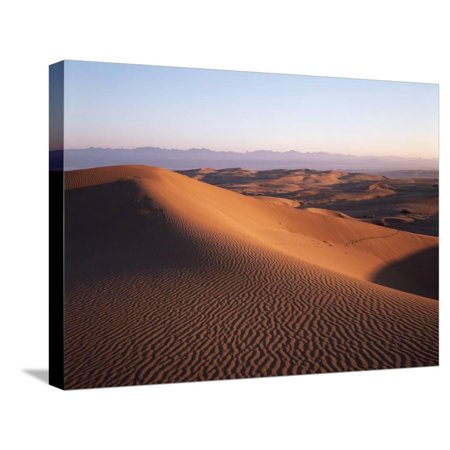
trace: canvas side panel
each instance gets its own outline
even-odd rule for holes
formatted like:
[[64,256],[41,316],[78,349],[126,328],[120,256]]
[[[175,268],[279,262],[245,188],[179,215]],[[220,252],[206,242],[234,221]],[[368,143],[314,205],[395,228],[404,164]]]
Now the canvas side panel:
[[60,62],[50,66],[49,71],[49,209],[49,384],[64,389],[64,357],[63,334],[64,292],[64,285],[63,281],[64,271],[63,259],[64,253],[64,223],[63,219],[64,203],[64,161],[63,157],[64,131],[64,62]]

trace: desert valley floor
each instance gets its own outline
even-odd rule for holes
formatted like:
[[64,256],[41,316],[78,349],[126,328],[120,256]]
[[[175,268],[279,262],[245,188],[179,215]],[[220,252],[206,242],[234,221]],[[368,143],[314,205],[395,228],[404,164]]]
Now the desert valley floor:
[[[343,191],[328,189],[329,200],[312,204],[321,182],[311,180],[302,198],[298,193],[299,178],[279,181],[272,177],[272,191],[247,174],[244,188],[235,181],[210,184],[205,171],[182,174],[163,169],[144,166],[119,166],[65,172],[65,314],[64,335],[65,357],[65,388],[80,388],[358,370],[438,365],[438,280],[437,202],[429,200],[435,184],[422,182],[417,198],[393,221],[386,220],[383,226],[350,217],[351,198]],[[361,192],[350,194],[371,201],[383,203],[397,186],[401,196],[403,182],[397,180],[394,186],[383,178],[375,180],[364,178]],[[356,181],[331,172],[327,176],[342,179],[342,186]],[[403,231],[412,223],[423,223],[425,230]],[[394,217],[388,207],[383,210],[383,217]],[[299,207],[309,194],[309,204]],[[280,195],[280,190],[295,194]]]

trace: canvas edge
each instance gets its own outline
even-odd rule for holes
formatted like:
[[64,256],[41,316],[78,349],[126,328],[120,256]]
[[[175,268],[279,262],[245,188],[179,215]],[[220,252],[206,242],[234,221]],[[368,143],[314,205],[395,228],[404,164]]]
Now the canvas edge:
[[64,320],[64,197],[64,160],[63,156],[64,138],[64,61],[49,65],[49,384],[64,390]]

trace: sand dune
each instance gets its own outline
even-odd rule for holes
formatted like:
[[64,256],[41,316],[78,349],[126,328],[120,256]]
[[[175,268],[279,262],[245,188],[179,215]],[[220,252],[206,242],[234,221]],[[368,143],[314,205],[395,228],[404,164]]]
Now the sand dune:
[[305,208],[306,211],[317,214],[324,215],[324,216],[341,218],[352,219],[352,217],[338,211],[328,210],[329,209],[315,208]]
[[[207,170],[201,169],[179,172],[196,179],[247,195],[275,197],[296,201],[303,207],[335,210],[370,223],[390,226],[399,230],[438,236],[438,180],[431,178],[391,178],[381,175],[365,173],[348,173],[341,171],[321,171],[305,169],[287,170],[280,169],[274,170],[253,171],[238,169]],[[404,210],[408,210],[408,221],[404,216]],[[410,175],[419,175],[413,171]],[[392,175],[401,175],[396,172]]]
[[438,364],[438,304],[436,300],[437,238],[407,233],[317,211],[300,210],[277,199],[254,198],[204,183],[170,171],[142,166],[124,166],[68,172],[66,176],[66,236],[65,371],[67,388],[183,381],[432,365]]

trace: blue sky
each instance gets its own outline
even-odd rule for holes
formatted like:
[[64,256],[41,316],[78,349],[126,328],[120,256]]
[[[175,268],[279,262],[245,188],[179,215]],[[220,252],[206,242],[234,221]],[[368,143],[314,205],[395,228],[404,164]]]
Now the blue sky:
[[195,147],[216,150],[247,151],[262,149],[281,151],[320,151],[362,155],[391,155],[421,157],[438,157],[438,86],[434,84],[412,83],[287,75],[120,64],[65,61],[65,148],[103,147],[130,148],[145,146],[185,149]]

